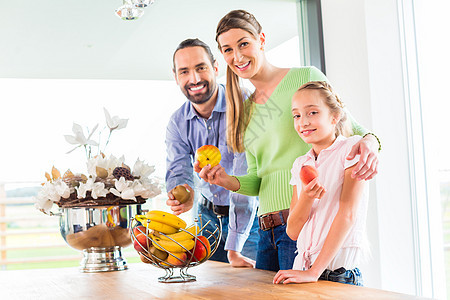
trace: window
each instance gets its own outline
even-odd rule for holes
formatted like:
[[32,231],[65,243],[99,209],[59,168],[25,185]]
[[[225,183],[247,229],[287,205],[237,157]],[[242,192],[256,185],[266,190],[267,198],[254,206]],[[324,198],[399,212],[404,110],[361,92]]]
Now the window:
[[[422,113],[423,129],[424,156],[426,176],[426,187],[428,194],[426,207],[429,217],[428,229],[430,237],[430,262],[432,270],[434,297],[441,297],[446,294],[450,300],[450,158],[449,153],[450,141],[447,137],[450,124],[448,117],[450,110],[450,102],[445,89],[439,86],[445,86],[449,80],[448,71],[450,67],[450,44],[442,38],[442,28],[450,28],[450,22],[446,13],[450,8],[450,3],[446,1],[438,1],[431,7],[423,1],[412,1],[416,40],[418,81],[420,92],[420,108]],[[427,226],[421,222],[420,226]]]
[[[81,258],[81,253],[72,249],[65,244],[59,232],[59,218],[46,216],[35,209],[31,197],[37,193],[41,182],[45,181],[44,172],[50,172],[53,165],[63,172],[69,168],[75,173],[86,173],[86,158],[84,149],[80,148],[69,154],[65,153],[73,147],[64,140],[64,134],[72,134],[72,121],[91,128],[98,123],[101,130],[105,124],[103,106],[113,115],[129,119],[128,126],[124,129],[112,133],[111,140],[104,152],[106,155],[125,156],[125,161],[132,165],[138,157],[156,168],[155,174],[164,182],[165,170],[165,130],[170,114],[186,100],[173,81],[82,80],[5,79],[0,79],[0,85],[6,100],[2,104],[0,125],[2,129],[1,137],[4,142],[1,150],[2,166],[0,173],[0,220],[8,223],[1,223],[0,250],[3,269],[78,266]],[[146,204],[144,208],[154,209],[164,207],[166,198],[164,193]],[[132,246],[125,250],[125,257],[137,256]]]

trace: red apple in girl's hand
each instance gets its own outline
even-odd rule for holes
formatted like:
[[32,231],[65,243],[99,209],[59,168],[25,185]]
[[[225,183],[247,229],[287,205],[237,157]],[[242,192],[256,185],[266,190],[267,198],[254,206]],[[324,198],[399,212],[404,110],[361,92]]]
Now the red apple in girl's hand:
[[316,168],[312,166],[308,165],[305,165],[304,167],[303,165],[300,171],[300,178],[302,182],[306,185],[310,183],[311,181],[317,177],[318,177],[318,172]]

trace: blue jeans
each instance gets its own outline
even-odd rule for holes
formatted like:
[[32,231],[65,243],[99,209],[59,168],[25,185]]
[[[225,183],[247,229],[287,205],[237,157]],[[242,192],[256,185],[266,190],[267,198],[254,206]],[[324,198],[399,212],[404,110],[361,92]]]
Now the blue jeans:
[[319,278],[321,280],[326,280],[340,283],[356,285],[357,286],[363,286],[363,280],[362,275],[359,269],[355,268],[351,270],[346,270],[346,269],[342,267],[333,271],[326,269]]
[[[257,254],[257,250],[259,238],[258,229],[259,231],[258,219],[256,216],[248,238],[244,245],[243,249],[240,253],[243,255],[254,260],[256,259]],[[227,252],[224,248],[228,232],[229,217],[222,216],[222,236],[218,247],[215,253],[211,256],[210,260],[224,262],[228,263]],[[219,224],[217,216],[212,210],[207,208],[200,203],[198,206],[198,214],[201,214],[203,224],[208,223],[206,222],[211,221],[209,225],[205,228],[212,232],[215,230],[215,224]]]
[[266,231],[259,230],[260,238],[258,246],[258,251],[256,261],[256,268],[273,271],[292,269],[293,263],[296,255],[295,252],[297,249],[296,242],[290,239],[286,232],[286,225],[280,225]]

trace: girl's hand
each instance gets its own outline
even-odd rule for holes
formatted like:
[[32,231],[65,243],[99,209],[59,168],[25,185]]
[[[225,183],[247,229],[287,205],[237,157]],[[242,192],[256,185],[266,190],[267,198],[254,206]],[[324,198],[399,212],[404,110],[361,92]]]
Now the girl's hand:
[[283,284],[294,283],[298,283],[317,282],[319,276],[313,273],[314,272],[310,269],[305,271],[295,270],[282,270],[278,271],[276,275],[274,277],[273,282],[274,284],[278,284],[283,283]]
[[357,178],[357,180],[369,180],[373,178],[378,172],[378,149],[379,145],[377,140],[370,134],[369,134],[353,146],[349,154],[346,159],[351,161],[355,156],[359,154],[360,156],[359,162],[356,165],[351,175],[352,178]]
[[312,200],[318,198],[316,199],[321,199],[326,191],[324,187],[318,182],[318,178],[314,178],[309,184],[305,185],[302,184],[302,188],[301,195]]

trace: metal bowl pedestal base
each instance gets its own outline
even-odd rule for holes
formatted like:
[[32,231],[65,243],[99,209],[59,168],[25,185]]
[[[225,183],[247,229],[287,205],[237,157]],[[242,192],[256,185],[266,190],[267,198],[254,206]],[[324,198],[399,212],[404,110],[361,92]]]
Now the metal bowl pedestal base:
[[166,273],[166,275],[158,278],[158,281],[164,283],[178,283],[185,282],[196,281],[196,276],[188,274],[187,271],[188,268],[181,268],[179,272],[181,274],[178,276],[173,276],[173,268],[167,268],[169,269],[165,269]]
[[93,247],[83,250],[83,258],[80,263],[81,267],[80,268],[81,272],[87,272],[85,273],[96,272],[100,272],[119,271],[128,269],[126,260],[122,256],[121,246],[107,248]]

